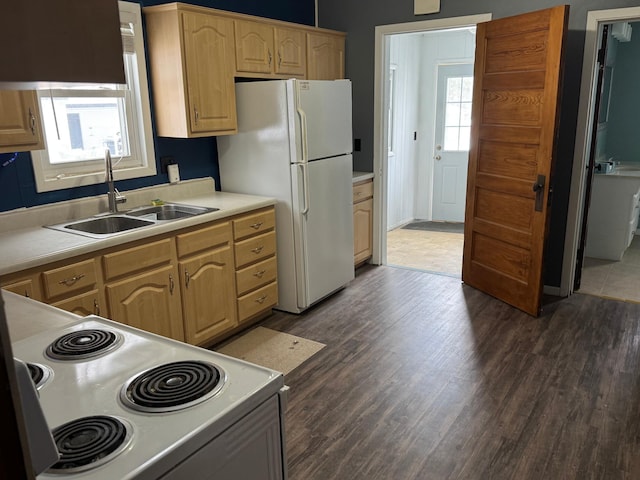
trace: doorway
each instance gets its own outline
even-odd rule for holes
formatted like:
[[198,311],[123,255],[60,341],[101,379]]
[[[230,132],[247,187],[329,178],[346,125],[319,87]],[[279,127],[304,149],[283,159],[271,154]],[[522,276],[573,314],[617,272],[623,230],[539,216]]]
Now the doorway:
[[[638,214],[631,210],[634,193],[640,188],[640,175],[636,186],[632,185],[626,202],[623,183],[633,183],[634,179],[625,179],[621,169],[615,176],[590,174],[589,159],[594,163],[609,160],[612,156],[614,162],[633,163],[640,169],[640,160],[624,152],[625,143],[616,139],[621,135],[636,142],[636,135],[624,135],[620,124],[637,125],[638,120],[633,120],[622,110],[638,96],[634,88],[625,93],[624,84],[635,81],[623,65],[638,63],[625,59],[637,56],[640,49],[640,7],[588,12],[580,102],[572,177],[572,183],[561,289],[568,294],[573,291],[626,300],[640,301],[640,237],[633,233]],[[602,86],[598,90],[598,54],[606,26],[609,31],[628,23],[635,31],[636,39],[621,39],[614,35],[607,35],[609,58],[605,59]],[[629,214],[620,221],[627,224],[618,236],[626,238],[622,245],[615,246],[607,240],[616,237],[614,230],[617,217],[623,217],[625,208]],[[583,218],[587,224],[584,248],[580,245]],[[619,180],[613,189],[614,195],[606,193],[607,184]],[[596,99],[601,99],[604,104],[597,115]],[[603,194],[606,207],[603,211]],[[592,194],[588,194],[590,185]]]
[[397,265],[461,277],[463,230],[470,117],[471,86],[475,48],[475,24],[492,19],[488,14],[380,27],[376,27],[376,82],[375,127],[377,135],[374,151],[374,167],[377,196],[377,213],[374,217],[374,240],[373,263]]

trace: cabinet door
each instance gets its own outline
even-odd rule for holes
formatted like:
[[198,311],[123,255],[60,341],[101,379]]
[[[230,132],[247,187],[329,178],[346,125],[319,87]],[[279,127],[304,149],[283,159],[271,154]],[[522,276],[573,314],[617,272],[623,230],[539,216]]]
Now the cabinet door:
[[372,254],[372,232],[373,210],[373,199],[368,199],[353,205],[354,237],[354,264],[358,264],[369,258]]
[[179,289],[176,283],[176,269],[174,265],[168,265],[161,268],[133,276],[106,286],[107,303],[113,320],[138,328],[178,340],[184,341],[184,336],[181,313]]
[[0,153],[35,150],[44,148],[36,91],[6,91],[0,90]]
[[344,78],[344,60],[345,42],[344,37],[334,35],[319,33],[307,33],[307,78],[311,80],[331,80]]
[[34,276],[22,279],[16,280],[10,283],[3,285],[2,289],[36,300],[41,300],[42,296],[39,287],[38,276],[34,274]]
[[[233,20],[200,13],[182,12],[186,77],[190,127],[191,133],[198,133],[237,129],[235,101],[234,70],[234,29]],[[176,65],[171,68],[180,68]]]
[[221,248],[207,252],[179,263],[186,341],[192,344],[201,344],[237,326],[237,317],[235,305],[235,298],[233,256],[231,247],[226,246]]
[[306,73],[306,32],[290,28],[276,27],[274,31],[276,55],[275,64],[275,73],[285,75],[293,75],[301,77],[305,77]]
[[236,20],[235,25],[236,67],[237,72],[273,73],[274,69],[274,36],[273,27],[269,25],[255,22]]
[[56,307],[76,314],[82,316],[92,315],[90,314],[106,317],[108,316],[103,307],[104,303],[101,298],[102,296],[100,290],[94,290],[51,304]]

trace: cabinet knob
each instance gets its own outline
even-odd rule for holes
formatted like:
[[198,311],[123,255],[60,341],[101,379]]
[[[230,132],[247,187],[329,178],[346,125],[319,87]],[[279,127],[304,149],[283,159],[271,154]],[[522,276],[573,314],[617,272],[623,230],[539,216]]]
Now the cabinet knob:
[[262,270],[254,273],[253,275],[258,278],[262,278],[263,276],[266,272],[266,270]]
[[266,300],[267,296],[268,295],[264,294],[256,299],[255,298],[255,302],[262,304]]
[[250,227],[256,230],[257,230],[262,226],[263,222],[257,222],[255,223],[250,225]]
[[262,246],[258,246],[260,247],[257,247],[251,250],[253,253],[258,254],[262,252],[260,251],[262,251],[264,247]]

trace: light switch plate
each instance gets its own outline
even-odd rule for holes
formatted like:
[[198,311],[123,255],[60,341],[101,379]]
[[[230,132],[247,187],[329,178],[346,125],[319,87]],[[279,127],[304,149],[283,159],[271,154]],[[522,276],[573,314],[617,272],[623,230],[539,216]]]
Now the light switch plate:
[[440,0],[414,0],[414,15],[437,13],[440,11]]

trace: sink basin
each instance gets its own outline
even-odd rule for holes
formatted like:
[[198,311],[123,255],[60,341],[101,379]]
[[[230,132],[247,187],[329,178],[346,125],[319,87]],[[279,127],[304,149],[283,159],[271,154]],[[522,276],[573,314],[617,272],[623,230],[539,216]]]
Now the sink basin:
[[188,205],[170,204],[165,204],[165,205],[145,207],[132,210],[126,213],[128,216],[139,217],[154,221],[164,221],[190,217],[219,210],[216,208],[201,207]]
[[139,207],[126,212],[97,216],[80,220],[71,221],[55,225],[45,226],[48,228],[82,235],[94,238],[105,238],[127,232],[131,230],[191,217],[220,210],[215,208],[168,203],[163,205]]
[[65,225],[64,228],[98,235],[111,234],[138,228],[145,226],[152,225],[154,222],[146,220],[124,216],[106,216],[108,217],[95,218],[76,222]]

